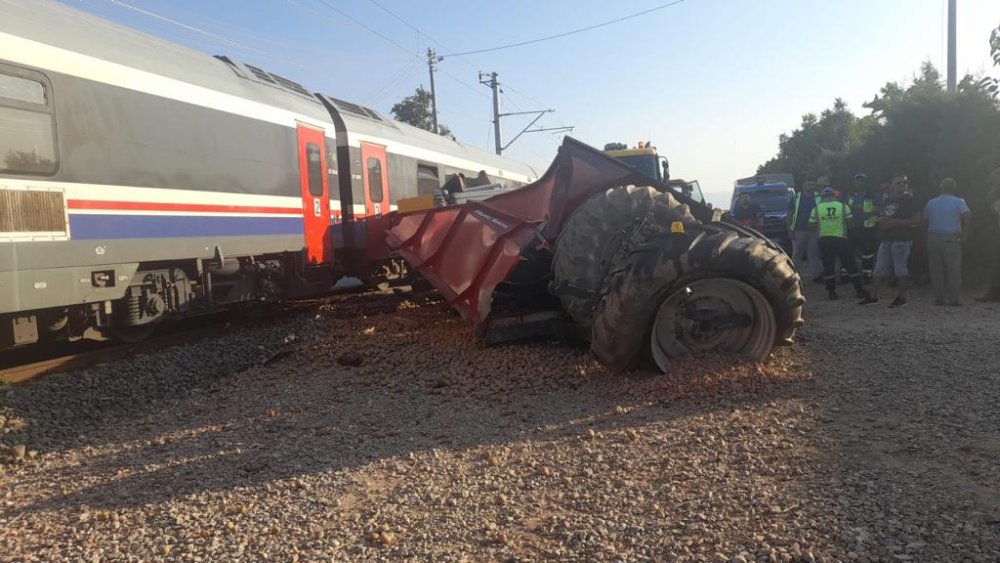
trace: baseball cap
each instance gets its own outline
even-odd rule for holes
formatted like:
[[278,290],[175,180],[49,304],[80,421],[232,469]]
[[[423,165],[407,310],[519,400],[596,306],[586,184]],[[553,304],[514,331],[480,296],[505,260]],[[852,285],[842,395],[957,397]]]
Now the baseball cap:
[[822,190],[821,194],[824,196],[830,196],[834,194],[834,189],[831,187],[827,186]]

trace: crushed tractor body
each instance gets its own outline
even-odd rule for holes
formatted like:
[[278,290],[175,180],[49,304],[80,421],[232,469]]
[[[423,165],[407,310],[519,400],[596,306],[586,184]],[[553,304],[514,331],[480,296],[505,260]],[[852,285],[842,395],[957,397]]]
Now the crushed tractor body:
[[[625,346],[604,333],[610,321],[635,323],[631,345],[647,348],[641,343],[669,323],[656,310],[666,302],[681,317],[689,317],[701,345],[675,337],[666,345],[651,344],[662,357],[711,352],[714,341],[725,350],[726,338],[705,338],[705,333],[753,332],[757,327],[747,317],[796,284],[789,303],[776,308],[801,308],[800,282],[786,255],[757,234],[718,222],[718,212],[588,145],[567,137],[547,172],[534,183],[475,202],[398,214],[387,234],[388,246],[431,283],[487,343],[539,335],[574,336],[590,341],[596,357],[618,369],[638,368],[640,354],[632,353],[626,358],[604,358],[596,346]],[[723,296],[694,295],[679,301],[667,299],[697,279],[712,276],[711,255],[703,260],[685,253],[711,238],[715,260],[737,239],[753,239],[755,244],[734,246],[757,255],[757,261],[744,266],[781,271],[780,280],[742,280],[736,258],[719,274],[733,276],[766,294],[763,298],[740,296],[729,286]],[[666,285],[649,284],[651,248],[667,263],[682,258],[702,269],[658,275]],[[629,299],[648,299],[647,313],[626,312],[634,318],[616,318],[622,310],[605,310],[623,284],[634,293]],[[780,334],[766,342],[766,354],[775,342],[789,341],[794,327],[802,323],[797,309],[790,320],[766,311],[768,330]],[[751,355],[763,355],[758,344]],[[767,283],[777,286],[767,295]],[[640,294],[648,286],[653,295]]]

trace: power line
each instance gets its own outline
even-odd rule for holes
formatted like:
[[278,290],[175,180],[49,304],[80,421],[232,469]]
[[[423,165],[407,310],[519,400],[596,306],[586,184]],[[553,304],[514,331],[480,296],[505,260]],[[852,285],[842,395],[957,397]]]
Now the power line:
[[656,7],[608,21],[581,28],[544,37],[501,46],[458,53],[451,55],[458,57],[466,55],[477,54],[507,49],[542,42],[567,36],[603,27],[641,16],[682,3],[685,0],[675,0]]
[[176,20],[147,11],[122,1],[118,0],[106,0],[111,3],[129,9],[145,15],[180,27],[195,33],[215,39],[261,55],[269,55],[268,53],[253,48],[231,39],[197,28]]
[[110,3],[131,10],[135,11],[144,15],[170,24],[200,35],[210,38],[216,41],[235,46],[241,49],[266,57],[282,61],[298,68],[307,68],[299,62],[248,46],[240,42],[227,37],[210,32],[205,30],[159,14],[142,9],[128,3],[118,0],[106,0]]
[[[411,50],[330,4],[327,0],[316,0],[321,4],[357,25],[363,28],[367,31],[417,59],[422,58],[419,54]],[[386,7],[376,0],[368,0],[374,5],[416,32],[419,36],[423,36],[450,51],[446,46],[423,32],[419,28]],[[480,97],[488,98],[490,97],[458,77],[443,69],[437,68],[431,71],[437,70]],[[286,0],[286,2],[314,13],[315,11],[306,7],[295,0]],[[449,54],[449,57],[457,57],[474,69],[478,68],[459,54]],[[379,93],[379,97],[385,93],[385,88],[375,88]],[[396,79],[390,78],[388,82],[393,83]],[[562,126],[561,129],[571,129]],[[684,0],[675,0],[679,2]]]
[[471,91],[477,95],[484,98],[490,97],[479,90],[478,90],[468,83],[449,72],[440,68],[435,69],[453,80],[457,82]]
[[385,80],[362,97],[366,100],[373,101],[381,99],[384,95],[391,91],[422,68],[422,65],[416,61],[409,61]]
[[[426,38],[440,47],[444,50],[441,59],[448,58],[456,58],[474,70],[480,71],[480,67],[459,54],[455,54],[454,50],[428,34],[395,12],[385,6],[377,0],[368,1],[418,34]],[[460,84],[470,91],[483,98],[491,97],[480,90],[456,77],[441,67],[435,67],[436,71],[444,74]],[[547,107],[548,105],[522,93],[509,86],[505,86],[506,89],[534,103]],[[505,98],[502,103],[509,103],[516,109],[520,111],[519,107],[510,100]],[[565,128],[559,119],[555,120],[561,127]],[[549,137],[549,140],[558,145],[558,141]]]
[[[386,7],[376,0],[368,0],[373,4],[417,33],[419,38],[421,35],[445,50],[445,55],[452,57],[456,57],[453,50],[434,38],[430,36],[401,16]],[[475,65],[466,59],[457,57],[473,69],[478,71],[479,67]]]
[[[423,60],[422,56],[388,37],[358,20],[348,15],[325,0],[317,0],[323,5],[352,22],[417,59]],[[489,97],[465,81],[442,69],[438,69],[439,71],[477,95],[483,97]],[[285,0],[285,1],[302,9],[328,17],[294,0]],[[416,29],[414,25],[406,24],[410,27]]]
[[380,3],[375,0],[368,0],[373,4],[396,19],[412,29],[418,33],[418,34],[423,35],[420,29],[415,26],[411,24],[403,18],[384,6]]
[[352,22],[400,49],[420,59],[420,56],[407,48],[360,21],[342,11],[331,4],[326,0],[317,0],[318,2]]
[[171,13],[176,14],[185,15],[189,25],[199,25],[206,29],[212,30],[218,33],[225,33],[237,36],[242,35],[246,36],[238,39],[242,41],[247,40],[258,41],[270,44],[287,49],[294,49],[299,48],[282,41],[268,37],[235,25],[208,17],[203,13],[181,8],[175,5],[171,5]]

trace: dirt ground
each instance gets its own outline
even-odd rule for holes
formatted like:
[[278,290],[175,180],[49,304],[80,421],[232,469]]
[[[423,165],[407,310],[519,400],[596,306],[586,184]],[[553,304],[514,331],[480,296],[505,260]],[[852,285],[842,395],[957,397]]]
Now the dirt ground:
[[918,293],[906,309],[860,308],[849,299],[827,303],[813,286],[799,343],[761,365],[721,360],[685,360],[669,375],[607,373],[584,350],[537,342],[482,348],[456,316],[438,305],[405,302],[395,314],[348,318],[334,310],[163,352],[0,390],[0,561],[840,561],[1000,561],[1000,307],[991,304],[939,309]]

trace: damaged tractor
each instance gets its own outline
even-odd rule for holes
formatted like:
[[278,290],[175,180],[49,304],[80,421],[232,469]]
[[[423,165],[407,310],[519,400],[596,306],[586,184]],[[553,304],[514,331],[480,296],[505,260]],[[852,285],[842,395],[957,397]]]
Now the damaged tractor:
[[721,221],[717,212],[632,167],[574,139],[566,138],[550,168],[537,182],[481,201],[400,214],[388,232],[388,245],[429,281],[488,343],[542,336],[587,341],[596,359],[616,370],[652,367],[667,372],[673,358],[711,354],[734,354],[761,361],[769,356],[774,346],[789,344],[802,322],[803,291],[799,276],[785,251],[755,231]]

